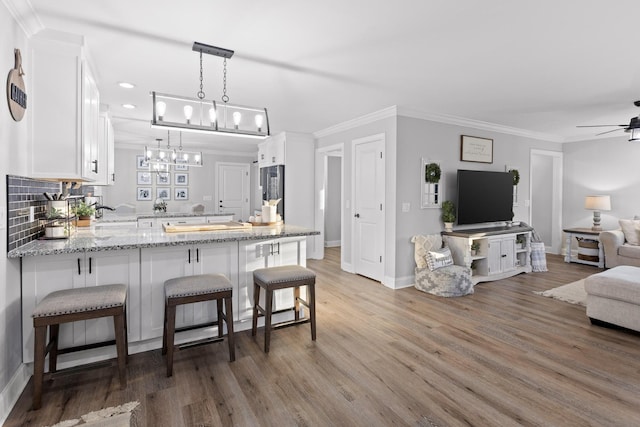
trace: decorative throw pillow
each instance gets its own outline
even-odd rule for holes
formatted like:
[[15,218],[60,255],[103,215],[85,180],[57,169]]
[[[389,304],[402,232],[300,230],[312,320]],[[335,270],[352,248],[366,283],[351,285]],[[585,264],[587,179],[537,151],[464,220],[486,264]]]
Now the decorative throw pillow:
[[433,271],[439,268],[451,265],[453,265],[453,261],[451,253],[449,248],[446,247],[441,249],[427,252],[426,259],[429,270]]
[[414,251],[414,257],[416,264],[418,268],[423,268],[427,267],[426,256],[428,251],[434,249],[438,249],[442,247],[442,239],[440,234],[435,234],[431,235],[417,235],[412,237],[411,242],[415,244]]
[[619,222],[620,226],[625,237],[626,242],[632,245],[640,245],[640,220],[632,220],[620,219]]

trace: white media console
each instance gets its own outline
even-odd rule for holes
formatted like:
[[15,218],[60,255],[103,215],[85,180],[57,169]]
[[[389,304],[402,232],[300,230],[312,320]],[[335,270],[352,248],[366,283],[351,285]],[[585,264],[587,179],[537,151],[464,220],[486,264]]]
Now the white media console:
[[[532,271],[531,262],[531,249],[530,245],[533,228],[523,225],[450,231],[452,232],[442,232],[443,239],[451,250],[455,265],[465,265],[472,268],[472,280],[474,284],[481,282],[497,280]],[[472,251],[472,246],[478,246],[477,251]]]

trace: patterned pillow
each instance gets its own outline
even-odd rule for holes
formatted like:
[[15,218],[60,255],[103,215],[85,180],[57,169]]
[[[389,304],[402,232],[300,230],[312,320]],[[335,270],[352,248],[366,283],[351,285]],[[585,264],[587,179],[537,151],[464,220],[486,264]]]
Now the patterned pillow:
[[442,239],[440,234],[434,234],[432,235],[417,235],[412,237],[411,242],[415,244],[414,251],[414,257],[416,264],[418,268],[423,268],[427,267],[427,263],[426,259],[428,251],[433,250],[440,249],[442,246]]
[[427,265],[429,270],[433,271],[439,268],[451,265],[453,265],[453,261],[451,253],[449,248],[447,247],[441,249],[427,252],[426,257]]

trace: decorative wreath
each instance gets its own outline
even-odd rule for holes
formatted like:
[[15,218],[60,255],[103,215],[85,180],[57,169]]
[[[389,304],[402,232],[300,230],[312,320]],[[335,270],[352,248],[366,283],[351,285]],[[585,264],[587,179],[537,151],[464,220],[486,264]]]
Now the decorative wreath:
[[425,166],[425,181],[428,183],[438,183],[441,177],[441,171],[440,166],[436,163],[430,163]]
[[511,169],[508,171],[512,174],[513,178],[513,185],[516,186],[519,184],[520,179],[520,175],[518,170],[516,169]]

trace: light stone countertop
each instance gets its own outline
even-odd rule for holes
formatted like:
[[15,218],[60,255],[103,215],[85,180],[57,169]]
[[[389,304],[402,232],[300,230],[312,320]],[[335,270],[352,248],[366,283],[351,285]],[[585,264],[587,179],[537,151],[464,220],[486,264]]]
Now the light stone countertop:
[[319,235],[321,232],[303,227],[287,224],[279,226],[272,226],[256,227],[246,230],[222,230],[198,232],[170,233],[154,229],[130,227],[96,227],[78,228],[75,234],[67,239],[49,240],[35,240],[8,252],[7,257],[14,258],[84,252],[116,250],[196,244],[204,244],[239,241],[259,240],[288,237]]
[[104,211],[102,217],[95,221],[97,223],[127,222],[136,221],[139,219],[160,218],[189,217],[225,216],[230,214],[209,213],[207,212],[198,213],[188,212],[174,212],[152,213],[154,212],[146,213],[117,213]]

